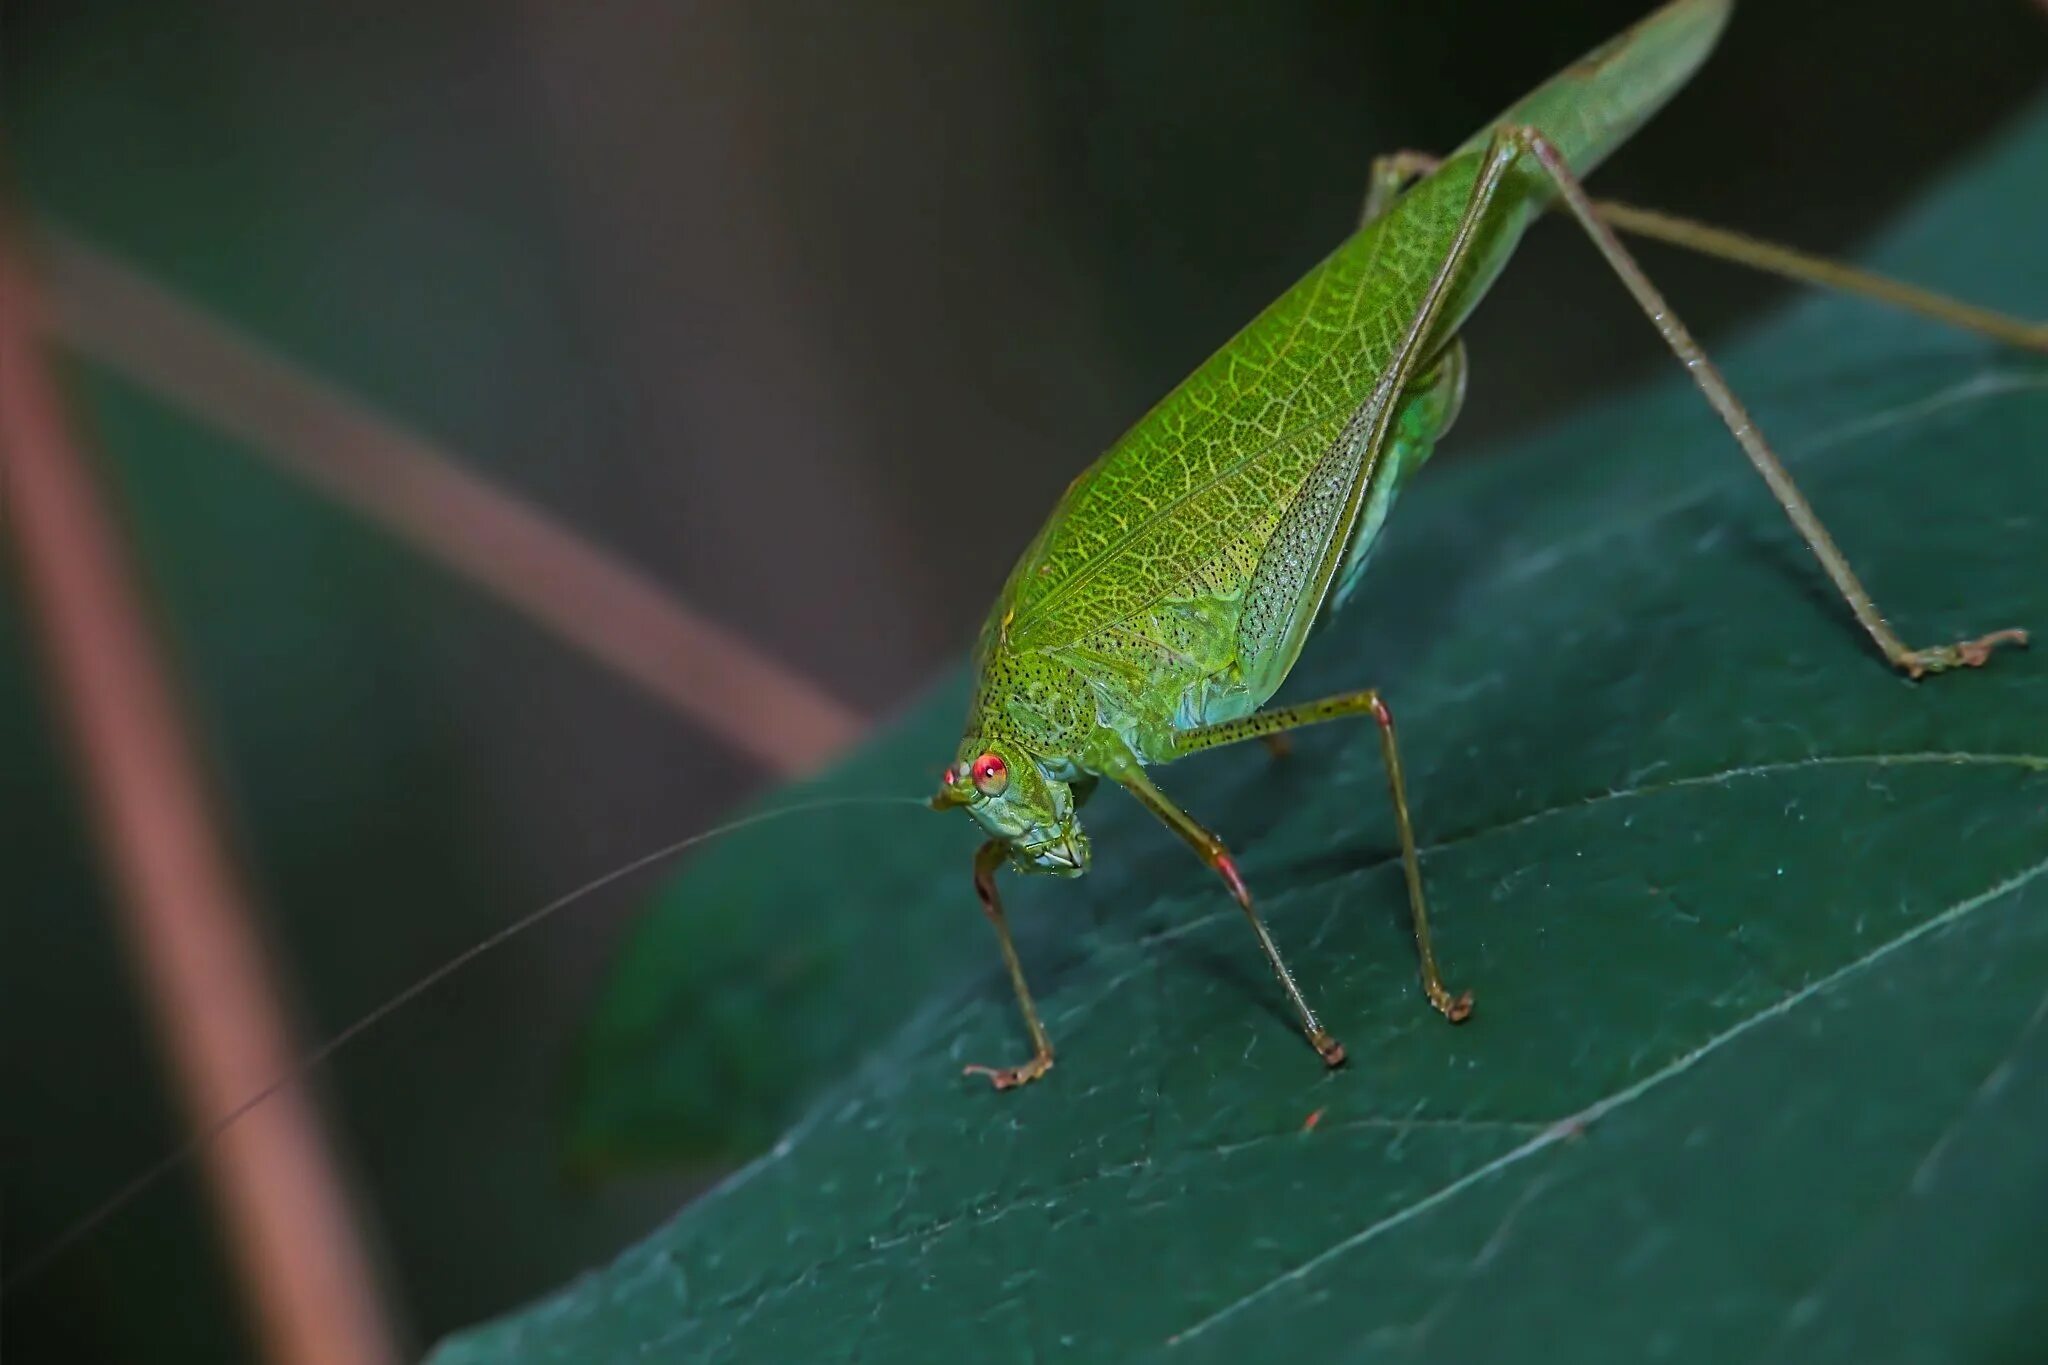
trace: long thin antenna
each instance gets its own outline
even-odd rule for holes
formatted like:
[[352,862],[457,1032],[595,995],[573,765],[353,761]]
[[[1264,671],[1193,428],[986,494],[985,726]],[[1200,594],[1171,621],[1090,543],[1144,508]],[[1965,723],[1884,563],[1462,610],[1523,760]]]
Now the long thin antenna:
[[127,1181],[52,1242],[25,1258],[0,1284],[0,1298],[11,1295],[271,1097],[295,1083],[365,1032],[485,955],[560,912],[615,883],[706,842],[785,817],[850,806],[889,805],[928,806],[924,797],[855,796],[821,798],[742,817],[669,843],[602,874],[504,926],[442,963],[299,1057],[292,1066]]

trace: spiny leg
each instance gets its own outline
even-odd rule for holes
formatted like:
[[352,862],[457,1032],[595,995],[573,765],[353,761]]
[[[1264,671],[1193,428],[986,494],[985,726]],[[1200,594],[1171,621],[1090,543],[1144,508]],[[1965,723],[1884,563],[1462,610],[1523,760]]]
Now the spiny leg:
[[[1957,667],[1983,665],[2000,644],[2026,645],[2027,631],[2010,627],[1956,644],[1917,649],[1907,646],[1889,626],[1835,543],[1729,386],[1614,233],[1614,227],[1781,276],[1866,297],[2019,347],[2048,352],[2048,326],[2028,323],[1809,254],[1657,212],[1590,198],[1561,156],[1536,129],[1525,127],[1500,131],[1543,167],[1558,187],[1561,198],[1689,372],[1758,471],[1861,624],[1891,664],[1913,678]],[[1404,151],[1375,159],[1365,220],[1385,211],[1410,178],[1434,170],[1441,160],[1424,153]]]
[[1590,201],[1596,216],[1613,228],[1798,282],[1860,296],[2023,349],[2048,353],[2048,324],[2030,322],[1786,246],[1670,214],[1609,200]]
[[1472,998],[1469,991],[1455,994],[1443,983],[1434,953],[1425,893],[1414,836],[1393,719],[1383,699],[1374,688],[1266,711],[1249,717],[1191,730],[1179,738],[1179,749],[1185,753],[1255,738],[1268,739],[1300,727],[1367,713],[1377,725],[1395,815],[1410,904],[1412,926],[1425,992],[1431,1004],[1455,1024],[1471,1014]]
[[[1606,199],[1587,200],[1594,215],[1614,229],[1797,282],[1866,298],[2022,349],[2048,354],[2048,324],[2020,319],[1801,250],[1676,215]],[[1375,158],[1361,226],[1382,214],[1411,180],[1438,168],[1442,159],[1423,152],[1405,150]]]
[[983,908],[995,929],[1022,1016],[1035,1053],[1026,1063],[1011,1067],[965,1066],[962,1074],[987,1076],[998,1090],[1018,1087],[1042,1076],[1054,1065],[1054,1051],[1039,1019],[1007,923],[1006,917],[994,884],[994,875],[1008,857],[1004,844],[996,839],[983,844],[974,859],[974,885]]
[[1561,155],[1537,129],[1525,127],[1507,130],[1516,143],[1550,175],[1564,202],[1690,374],[1756,468],[1859,621],[1891,663],[1912,678],[1961,666],[1981,666],[1999,644],[2026,644],[2024,630],[2004,629],[1956,644],[1916,649],[1906,645],[1892,630],[1834,542],[1728,384],[1610,228],[1601,219]]
[[1345,1061],[1344,1047],[1323,1027],[1302,993],[1262,919],[1223,841],[1188,815],[1161,792],[1140,769],[1135,768],[1117,777],[1141,802],[1190,845],[1210,868],[1220,875],[1245,914],[1274,973],[1297,1014],[1303,1032],[1327,1065],[1334,1068]]

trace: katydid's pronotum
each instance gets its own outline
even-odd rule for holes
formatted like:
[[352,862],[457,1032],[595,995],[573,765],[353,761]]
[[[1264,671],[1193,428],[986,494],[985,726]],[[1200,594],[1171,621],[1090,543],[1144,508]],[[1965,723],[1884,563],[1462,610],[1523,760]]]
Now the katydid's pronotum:
[[1424,990],[1431,1005],[1454,1023],[1468,1016],[1472,998],[1445,985],[1436,961],[1391,712],[1373,688],[1262,711],[1288,674],[1319,614],[1354,590],[1395,494],[1456,418],[1467,376],[1459,332],[1536,214],[1558,205],[1583,228],[1731,431],[1886,661],[1912,677],[1985,662],[1998,644],[2025,644],[2025,632],[2007,628],[1958,644],[1911,649],[1893,632],[1736,397],[1616,236],[1615,227],[1808,281],[1861,292],[2017,344],[2048,351],[2048,332],[1776,247],[1654,213],[1590,201],[1579,181],[1685,83],[1718,39],[1733,0],[1675,0],[1545,84],[1445,158],[1399,152],[1376,163],[1359,230],[1161,402],[1070,486],[1011,574],[978,641],[976,686],[964,737],[933,806],[965,808],[990,836],[973,859],[974,888],[996,932],[1033,1052],[1018,1066],[968,1066],[1003,1090],[1044,1076],[1055,1060],[1008,929],[994,876],[1003,867],[1075,877],[1088,869],[1090,849],[1077,812],[1103,777],[1125,787],[1217,872],[1242,909],[1308,1040],[1330,1067],[1346,1057],[1289,971],[1224,843],[1173,802],[1145,771],[1196,751],[1355,715],[1375,722],[1392,797]]

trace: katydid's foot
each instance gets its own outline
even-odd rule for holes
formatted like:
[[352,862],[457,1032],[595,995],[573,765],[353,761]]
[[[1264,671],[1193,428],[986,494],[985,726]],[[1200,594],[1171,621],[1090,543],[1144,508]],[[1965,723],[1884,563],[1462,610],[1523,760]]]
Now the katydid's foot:
[[1950,645],[1911,651],[1897,660],[1897,665],[1912,679],[1961,667],[1980,667],[1987,663],[1993,651],[2002,644],[2025,648],[2030,638],[2024,629],[2004,629],[1972,640]]
[[1001,1091],[1019,1087],[1041,1077],[1053,1066],[1054,1058],[1051,1052],[1042,1052],[1026,1063],[1017,1066],[999,1068],[980,1065],[969,1065],[963,1068],[963,1075],[983,1075],[988,1077],[996,1090]]
[[1291,738],[1285,734],[1275,732],[1260,737],[1274,759],[1283,760],[1291,756],[1293,748]]
[[1333,1069],[1341,1066],[1345,1063],[1347,1054],[1342,1044],[1326,1031],[1319,1028],[1307,1036],[1327,1067]]
[[1461,993],[1454,998],[1445,987],[1431,982],[1426,988],[1430,1003],[1453,1024],[1462,1023],[1472,1014],[1473,998],[1469,990]]

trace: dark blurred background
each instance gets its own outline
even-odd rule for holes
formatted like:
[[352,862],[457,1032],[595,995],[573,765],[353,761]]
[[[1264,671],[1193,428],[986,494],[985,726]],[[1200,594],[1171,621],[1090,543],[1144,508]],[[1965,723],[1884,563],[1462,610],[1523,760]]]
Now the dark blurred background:
[[[1348,231],[1375,151],[1449,147],[1535,81],[1642,13],[1644,0],[1365,0],[1351,5],[803,4],[16,3],[0,17],[0,161],[32,223],[95,245],[523,497],[871,720],[885,717],[962,652],[1009,563],[1069,478],[1156,397]],[[551,894],[709,821],[777,781],[732,738],[694,724],[110,367],[74,357],[63,371],[158,610],[306,1039],[328,1035],[419,973]],[[410,1008],[325,1069],[324,1097],[408,1339],[417,1345],[555,1284],[660,1219],[710,1172],[594,1186],[564,1177],[550,1137],[573,1028],[634,906],[631,890],[598,898]],[[2048,19],[2032,0],[1776,0],[1748,5],[1699,81],[1598,179],[1605,191],[1833,252],[1853,245],[2022,107],[2048,73]],[[0,1257],[19,1262],[180,1137],[39,667],[33,622],[14,593],[0,600],[0,1001],[5,1011],[0,1138]],[[238,1361],[253,1351],[191,1168],[150,1193],[3,1306],[7,1361]],[[1669,362],[1581,240],[1540,231],[1471,328],[1475,389],[1448,459]],[[1710,343],[1779,298],[1776,286],[1653,250],[1650,265]]]

